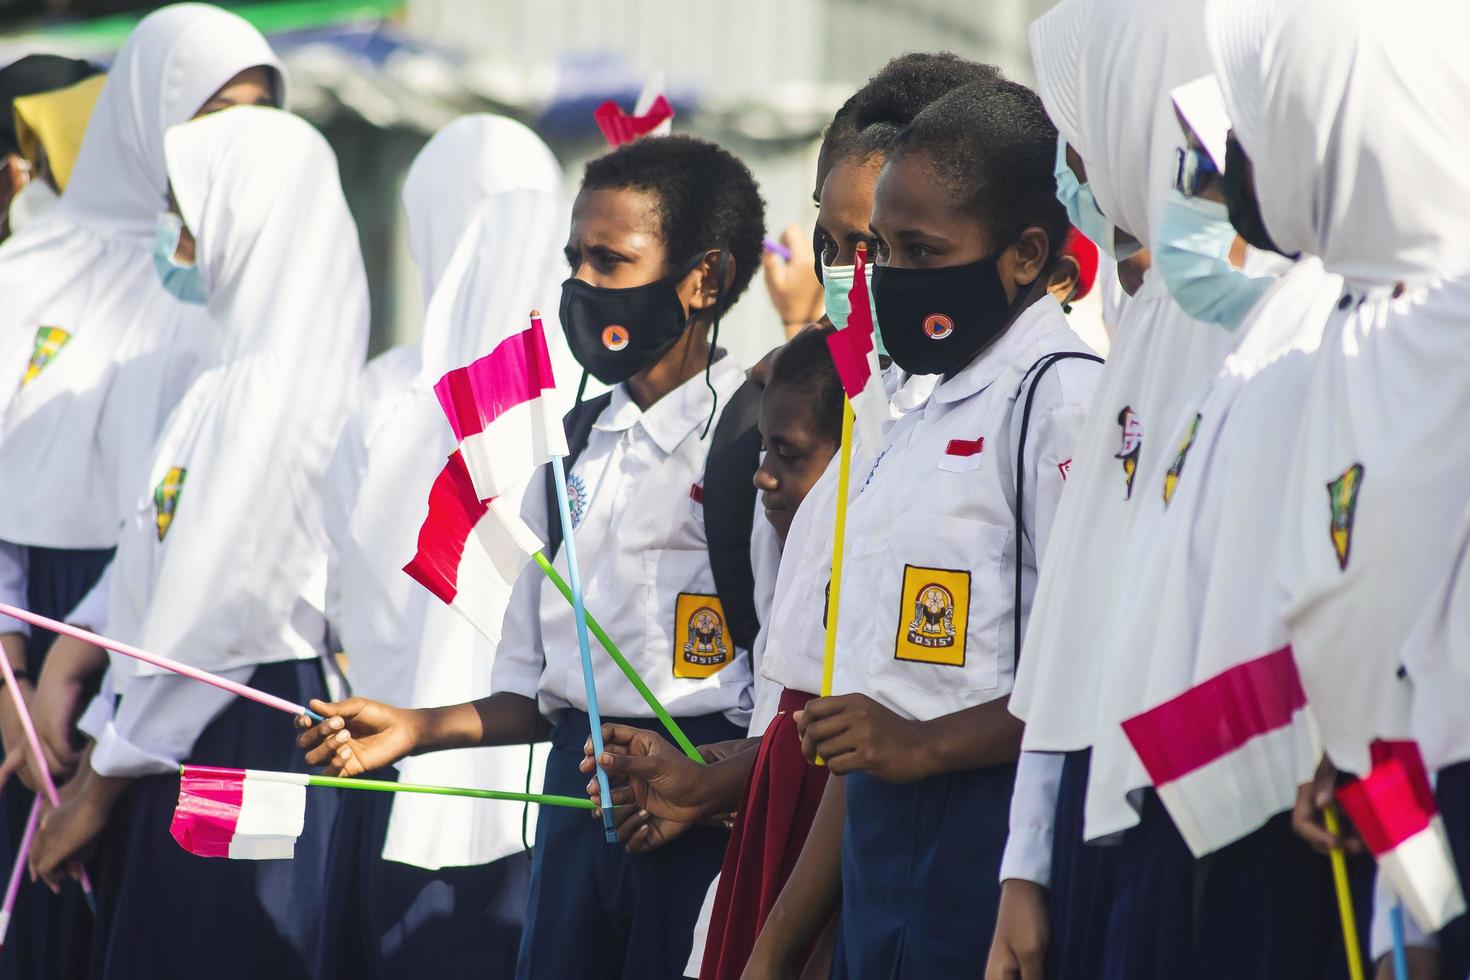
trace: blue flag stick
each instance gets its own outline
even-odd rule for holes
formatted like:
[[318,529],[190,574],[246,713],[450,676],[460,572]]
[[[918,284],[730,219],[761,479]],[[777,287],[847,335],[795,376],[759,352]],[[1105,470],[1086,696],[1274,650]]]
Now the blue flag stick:
[[1390,920],[1392,932],[1393,949],[1392,953],[1393,959],[1394,973],[1396,980],[1409,980],[1409,975],[1406,950],[1404,918],[1404,913],[1402,903],[1396,900],[1390,911]]
[[604,749],[600,713],[591,660],[586,616],[567,490],[563,458],[552,455],[551,464],[555,481],[566,557],[581,659],[592,739],[595,755],[596,772],[602,799],[602,816],[607,843],[617,843],[617,835],[612,822],[612,795],[608,778],[600,762]]

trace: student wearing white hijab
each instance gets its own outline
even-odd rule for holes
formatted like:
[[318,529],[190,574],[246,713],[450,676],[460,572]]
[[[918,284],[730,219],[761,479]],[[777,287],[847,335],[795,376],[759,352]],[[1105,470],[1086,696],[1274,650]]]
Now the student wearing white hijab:
[[[193,384],[158,440],[110,570],[106,630],[123,640],[301,703],[325,692],[320,662],[326,627],[319,608],[325,558],[322,500],[326,464],[350,405],[367,337],[367,291],[356,231],[340,187],[335,158],[322,136],[298,118],[270,108],[240,108],[169,129],[166,142],[167,173],[185,230],[176,260],[194,259],[213,331],[221,338],[220,362]],[[45,818],[32,853],[32,868],[51,881],[104,831],[99,886],[100,910],[91,963],[108,976],[180,976],[205,968],[213,976],[311,977],[316,951],[326,836],[335,799],[329,794],[309,794],[306,828],[291,862],[199,861],[163,834],[177,798],[179,762],[301,771],[290,725],[277,711],[121,658],[110,670],[118,708],[97,737],[72,798]],[[182,929],[205,909],[219,928]]]
[[[261,34],[236,15],[203,4],[183,4],[152,13],[128,36],[104,85],[61,201],[0,246],[0,482],[0,549],[13,572],[0,597],[57,619],[65,617],[102,571],[117,540],[120,500],[136,482],[165,417],[193,378],[213,357],[214,342],[200,308],[180,303],[160,286],[151,258],[157,215],[167,204],[162,135],[168,126],[235,102],[285,101],[285,74]],[[38,952],[22,972],[50,977],[75,975],[85,970],[85,937],[90,917],[71,888],[63,898],[71,909],[53,922],[44,889],[26,887],[10,931],[15,943]],[[5,648],[28,698],[49,650],[51,637],[0,619]],[[55,712],[44,690],[31,703],[60,775],[77,765],[69,737],[76,696]],[[7,866],[31,801],[28,794],[13,786],[0,807],[0,858]],[[10,698],[0,698],[0,728],[10,749],[21,743]],[[0,975],[17,961],[5,956]]]
[[[1387,10],[1365,2],[1251,2],[1211,5],[1210,28],[1217,69],[1240,143],[1253,162],[1261,230],[1286,251],[1315,254],[1346,283],[1314,365],[1301,436],[1286,486],[1279,564],[1288,637],[1331,764],[1352,773],[1366,772],[1374,739],[1418,738],[1427,750],[1447,826],[1462,827],[1470,818],[1470,787],[1464,771],[1464,687],[1447,682],[1433,649],[1405,649],[1405,641],[1428,596],[1450,575],[1470,464],[1463,428],[1469,400],[1470,354],[1463,342],[1470,291],[1470,188],[1461,162],[1470,148],[1464,129],[1451,123],[1470,95],[1460,43],[1470,28],[1470,10],[1452,0],[1419,0]],[[1465,976],[1463,921],[1447,932],[1445,976]]]
[[[329,471],[328,617],[347,654],[353,694],[378,699],[403,698],[420,707],[489,691],[496,646],[401,571],[414,551],[431,485],[456,443],[431,386],[445,373],[491,350],[499,339],[525,327],[530,309],[549,310],[562,276],[561,234],[567,219],[560,166],[546,145],[521,123],[498,116],[472,115],[449,124],[418,154],[405,179],[402,196],[411,252],[420,265],[427,307],[422,343],[388,352],[369,365],[359,409],[346,426]],[[514,970],[529,883],[530,860],[523,852],[522,807],[367,793],[343,799],[332,837],[325,900],[325,930],[317,977],[394,977],[417,971],[446,976],[507,975]],[[527,747],[465,749],[403,760],[386,778],[455,785],[520,786],[528,774]],[[554,318],[548,342],[568,357]]]

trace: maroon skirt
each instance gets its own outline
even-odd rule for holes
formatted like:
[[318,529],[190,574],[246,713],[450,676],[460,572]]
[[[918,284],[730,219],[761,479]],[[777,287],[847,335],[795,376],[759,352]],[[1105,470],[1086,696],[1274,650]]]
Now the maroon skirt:
[[759,933],[797,861],[817,811],[829,771],[805,761],[793,715],[817,695],[788,689],[781,696],[778,713],[763,735],[756,760],[737,813],[721,871],[700,975],[703,980],[739,980]]

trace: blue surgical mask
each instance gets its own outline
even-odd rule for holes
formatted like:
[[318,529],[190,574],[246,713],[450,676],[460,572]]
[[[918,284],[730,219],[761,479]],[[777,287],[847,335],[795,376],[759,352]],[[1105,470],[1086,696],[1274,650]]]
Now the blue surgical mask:
[[1250,277],[1230,264],[1229,255],[1237,234],[1230,222],[1226,205],[1196,197],[1186,198],[1174,190],[1166,202],[1152,254],[1171,295],[1182,309],[1196,319],[1234,329],[1274,281],[1272,277]]
[[1116,228],[1099,209],[1091,189],[1086,183],[1080,183],[1066,159],[1066,140],[1059,136],[1054,172],[1057,199],[1065,206],[1070,223],[1103,252],[1119,261],[1124,261],[1141,251],[1141,244],[1131,241],[1120,248],[1115,243]]
[[[849,293],[855,279],[854,266],[828,266],[824,262],[821,266],[825,308],[828,318],[836,329],[845,329],[851,311]],[[867,264],[865,270],[870,310],[874,327],[874,344],[879,356],[888,357],[878,325],[872,282],[873,264]]]
[[180,216],[172,212],[159,212],[156,229],[154,252],[154,263],[164,289],[182,302],[201,305],[207,303],[207,297],[198,265],[185,265],[178,262],[175,256],[184,225]]

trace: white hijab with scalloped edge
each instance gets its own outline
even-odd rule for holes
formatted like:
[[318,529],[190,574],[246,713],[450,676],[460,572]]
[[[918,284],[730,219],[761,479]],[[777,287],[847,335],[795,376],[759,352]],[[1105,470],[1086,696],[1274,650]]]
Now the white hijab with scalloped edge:
[[124,42],[101,91],[67,189],[56,208],[0,246],[0,488],[0,540],[59,548],[112,547],[155,438],[168,414],[196,375],[215,359],[218,342],[202,309],[179,302],[161,288],[151,257],[156,214],[166,207],[165,130],[194,116],[205,101],[236,73],[256,65],[273,68],[284,92],[284,72],[263,36],[239,16],[206,4],[186,3],[163,8],[145,17]]
[[[343,196],[335,156],[322,135],[300,118],[276,109],[237,107],[171,128],[166,137],[168,172],[184,224],[192,231],[210,319],[222,338],[221,360],[195,382],[168,420],[121,535],[112,578],[108,624],[119,639],[217,672],[284,659],[279,630],[322,561],[325,544],[322,508],[327,461],[348,411],[364,358],[368,326],[367,287],[356,227]],[[141,675],[156,671],[129,661],[128,669]]]

